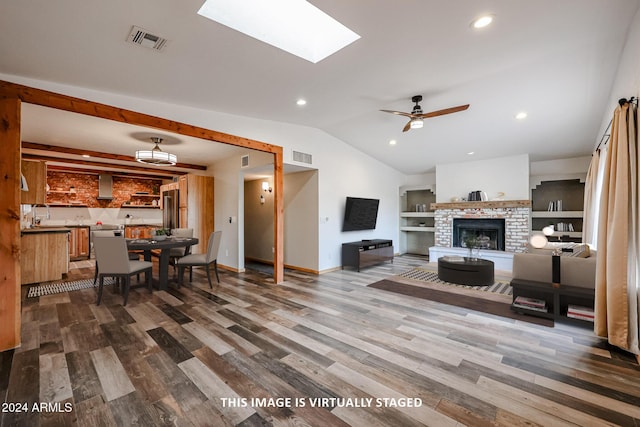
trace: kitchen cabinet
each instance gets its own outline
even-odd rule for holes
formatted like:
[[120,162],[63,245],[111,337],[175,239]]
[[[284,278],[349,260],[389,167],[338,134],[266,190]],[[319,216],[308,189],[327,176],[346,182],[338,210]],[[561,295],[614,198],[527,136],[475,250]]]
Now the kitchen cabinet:
[[68,272],[69,258],[69,251],[68,247],[70,230],[67,228],[45,228],[43,229],[23,230],[21,234],[21,283],[24,284],[36,283],[59,280]]
[[88,259],[89,257],[90,246],[89,241],[89,227],[87,226],[85,227],[74,227],[70,229],[69,246],[69,260]]
[[46,163],[41,161],[26,160],[22,160],[21,165],[22,173],[25,177],[29,190],[21,192],[21,204],[46,204],[46,180],[47,172]]
[[188,208],[188,181],[189,179],[187,175],[179,176],[178,184],[179,182],[179,208]]
[[[207,249],[207,244],[209,236],[214,230],[214,177],[190,174],[179,177],[180,189],[180,220],[181,228],[193,228],[195,237],[199,239],[199,244],[192,246],[192,253],[205,253]],[[186,199],[186,207],[182,202],[184,196]]]

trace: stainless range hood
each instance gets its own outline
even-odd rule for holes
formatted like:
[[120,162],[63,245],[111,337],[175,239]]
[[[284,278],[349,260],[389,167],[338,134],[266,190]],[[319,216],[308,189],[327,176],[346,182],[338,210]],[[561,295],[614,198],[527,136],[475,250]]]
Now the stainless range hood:
[[99,193],[97,199],[100,200],[113,200],[112,190],[113,180],[112,175],[108,174],[99,174]]

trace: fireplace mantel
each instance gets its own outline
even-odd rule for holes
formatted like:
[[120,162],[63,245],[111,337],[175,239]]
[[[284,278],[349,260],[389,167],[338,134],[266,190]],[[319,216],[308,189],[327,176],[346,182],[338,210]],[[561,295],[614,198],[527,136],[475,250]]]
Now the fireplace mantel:
[[531,200],[505,200],[503,201],[469,201],[463,202],[441,203],[431,203],[430,207],[431,210],[446,209],[486,209],[509,208],[525,208],[531,206]]

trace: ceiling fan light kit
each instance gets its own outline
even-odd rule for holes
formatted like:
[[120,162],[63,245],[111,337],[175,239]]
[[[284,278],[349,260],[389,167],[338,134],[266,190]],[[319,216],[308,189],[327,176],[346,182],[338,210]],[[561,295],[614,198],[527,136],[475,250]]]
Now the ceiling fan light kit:
[[413,129],[418,129],[423,127],[423,123],[424,124],[422,119],[412,119],[410,123],[410,128]]
[[415,104],[411,113],[389,110],[380,110],[380,111],[407,117],[410,119],[403,129],[403,133],[411,129],[418,129],[423,127],[423,119],[444,115],[466,110],[470,105],[468,104],[430,112],[426,113],[422,113],[422,109],[419,104],[422,100],[422,95],[414,95],[411,99]]
[[137,162],[159,166],[174,166],[177,162],[177,156],[175,155],[161,150],[159,145],[162,141],[162,138],[156,137],[151,137],[151,141],[156,145],[152,150],[142,150],[136,151],[135,157]]

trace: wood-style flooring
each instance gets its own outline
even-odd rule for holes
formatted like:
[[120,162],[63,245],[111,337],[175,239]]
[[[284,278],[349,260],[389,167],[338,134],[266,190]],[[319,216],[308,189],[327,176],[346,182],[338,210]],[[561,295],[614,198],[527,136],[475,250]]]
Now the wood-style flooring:
[[[259,425],[316,426],[516,426],[605,425],[640,426],[640,368],[633,357],[610,347],[587,328],[558,324],[551,328],[366,287],[371,283],[426,263],[421,257],[402,256],[392,263],[357,271],[335,271],[318,276],[288,271],[283,284],[275,285],[270,277],[257,272],[239,274],[220,270],[221,284],[210,291],[202,270],[194,271],[194,285],[151,294],[143,288],[132,291],[126,308],[122,306],[122,296],[105,287],[102,305],[95,306],[96,292],[90,289],[23,300],[22,347],[0,354],[0,395],[2,399],[2,426],[255,426]],[[70,279],[93,277],[93,268],[83,267],[70,271]]]

